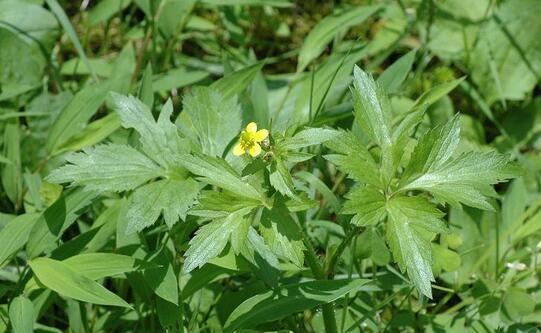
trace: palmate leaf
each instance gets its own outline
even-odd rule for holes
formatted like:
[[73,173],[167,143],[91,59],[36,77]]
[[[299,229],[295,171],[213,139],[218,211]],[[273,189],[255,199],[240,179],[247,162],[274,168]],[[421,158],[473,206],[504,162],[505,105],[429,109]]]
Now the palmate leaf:
[[360,226],[374,225],[384,219],[386,215],[385,204],[386,206],[386,200],[384,194],[376,188],[369,186],[363,186],[355,188],[346,195],[347,200],[340,213],[345,214],[355,214],[350,223]]
[[55,170],[46,178],[48,182],[59,183],[70,183],[77,185],[85,186],[89,190],[102,191],[112,191],[119,192],[133,189],[154,178],[164,175],[165,171],[143,154],[128,145],[111,144],[109,145],[101,145],[94,148],[87,148],[81,153],[76,153],[68,156],[66,159],[70,163]]

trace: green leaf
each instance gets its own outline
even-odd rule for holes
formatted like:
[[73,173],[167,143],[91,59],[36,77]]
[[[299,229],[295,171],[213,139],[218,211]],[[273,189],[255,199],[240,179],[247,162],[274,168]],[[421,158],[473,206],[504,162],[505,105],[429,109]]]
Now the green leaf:
[[415,59],[416,50],[412,50],[400,58],[396,61],[383,72],[379,77],[377,83],[389,94],[397,93],[399,91],[402,84],[411,70],[413,63]]
[[351,190],[346,196],[347,200],[340,212],[342,214],[355,214],[351,221],[354,225],[361,226],[374,225],[384,219],[386,215],[385,205],[386,201],[384,194],[377,189],[371,186],[361,186]]
[[54,183],[70,183],[83,186],[88,190],[105,191],[112,191],[119,192],[133,189],[152,179],[163,175],[164,171],[157,165],[143,154],[130,146],[114,144],[109,144],[86,149],[81,153],[76,153],[69,156],[65,159],[70,163],[55,170],[45,179]]
[[209,76],[209,73],[205,71],[191,70],[187,70],[184,68],[174,68],[164,73],[154,76],[153,87],[154,92],[170,91],[174,89],[179,89],[186,86],[189,86],[203,80]]
[[79,133],[104,102],[110,87],[108,82],[93,85],[89,85],[79,91],[60,113],[49,130],[46,148],[51,153],[56,153],[57,148],[64,144],[75,135]]
[[243,225],[244,220],[243,216],[251,210],[247,209],[242,209],[229,215],[225,218],[216,220],[201,227],[196,234],[190,241],[188,250],[186,252],[186,259],[184,263],[183,270],[187,273],[198,267],[201,267],[211,259],[217,257],[225,248],[233,233],[238,232]]
[[511,320],[515,321],[520,320],[521,317],[528,315],[534,312],[536,305],[536,301],[525,291],[521,289],[516,288],[512,288],[504,293],[503,300],[503,308],[504,312]]
[[214,82],[211,86],[212,88],[216,88],[222,95],[224,99],[229,99],[237,95],[246,89],[263,67],[264,63],[260,62],[243,68],[225,76],[222,78]]
[[33,303],[27,298],[23,296],[18,296],[11,301],[9,308],[9,316],[11,325],[14,333],[30,333],[34,332],[35,312]]
[[27,243],[31,231],[35,223],[39,216],[39,214],[33,213],[28,213],[26,214],[20,215],[13,219],[0,230],[0,267],[13,255]]
[[282,286],[277,289],[253,296],[242,303],[231,313],[225,324],[224,333],[231,333],[241,328],[250,328],[263,323],[273,321],[294,313],[313,308],[319,305],[329,303],[338,299],[349,293],[370,289],[368,284],[369,280],[361,279],[355,279],[351,280],[312,281],[291,285]]
[[150,63],[149,63],[146,68],[141,81],[138,92],[138,99],[142,101],[151,111],[154,103],[154,94],[152,80],[152,67]]
[[278,143],[278,149],[289,150],[294,150],[303,148],[314,145],[319,145],[330,140],[334,139],[340,135],[340,132],[333,129],[319,128],[308,128],[299,132],[292,137],[285,138],[282,142]]
[[449,272],[455,271],[459,269],[461,264],[461,258],[459,254],[442,246],[438,244],[432,243],[433,262],[432,267],[433,272],[437,275],[442,270]]
[[278,8],[285,7],[291,7],[294,5],[288,0],[202,0],[202,2],[209,5],[226,6],[242,5],[259,6],[267,6],[280,7]]
[[92,280],[98,280],[106,277],[110,277],[119,275],[137,270],[141,264],[134,258],[129,256],[111,253],[89,253],[73,256],[62,261],[68,268]]
[[145,280],[156,295],[170,303],[178,306],[179,299],[178,282],[177,277],[178,275],[175,271],[172,264],[173,258],[173,254],[171,251],[172,243],[170,241],[168,247],[164,249],[150,262],[157,267],[145,270],[144,275]]
[[471,53],[469,67],[473,80],[487,101],[489,105],[499,99],[503,101],[508,100],[520,100],[526,98],[539,81],[541,74],[541,41],[538,37],[541,32],[541,23],[535,14],[541,10],[541,2],[534,0],[525,0],[516,3],[504,2],[495,8],[491,17],[481,28],[476,40],[475,46]]
[[326,45],[337,35],[346,31],[351,27],[359,24],[363,22],[380,10],[381,6],[357,6],[357,7],[345,9],[339,12],[329,15],[319,22],[315,26],[306,37],[300,51],[298,61],[297,72],[301,72],[309,65],[311,61],[318,57],[323,51]]
[[398,196],[390,199],[387,203],[387,209],[389,220],[387,227],[387,239],[395,260],[399,265],[402,271],[407,271],[408,275],[414,284],[423,295],[432,298],[431,285],[431,281],[435,280],[431,269],[432,261],[432,254],[430,241],[434,233],[446,232],[447,228],[442,220],[443,214],[432,204],[422,197],[412,197]]
[[371,159],[366,159],[360,154],[345,155],[333,154],[323,156],[326,159],[334,164],[342,171],[348,174],[349,177],[364,184],[370,184],[378,187],[382,187],[380,176],[375,162]]
[[155,223],[159,216],[163,213],[164,219],[170,229],[180,219],[184,219],[188,210],[194,202],[199,192],[199,186],[197,182],[191,179],[181,180],[167,179],[169,180],[161,180],[147,184],[137,189],[134,193],[127,214],[128,221],[127,234],[138,232]]
[[442,201],[447,202],[455,206],[460,206],[460,202],[473,207],[489,210],[494,210],[487,198],[498,196],[490,185],[518,176],[522,173],[521,167],[510,161],[508,156],[499,154],[495,152],[486,152],[482,153],[470,152],[461,155],[444,163],[437,168],[432,169],[411,181],[400,190],[404,191],[414,189],[420,189],[428,191]]
[[57,18],[62,26],[64,30],[73,44],[79,56],[84,62],[88,68],[92,75],[95,81],[97,81],[97,76],[92,67],[85,53],[83,48],[73,27],[69,19],[66,14],[57,0],[45,0],[47,4],[51,10]]
[[43,257],[32,260],[29,264],[40,283],[44,285],[48,288],[64,296],[72,298],[81,301],[96,304],[125,307],[131,306],[122,299],[105,288],[101,285],[87,277],[73,270],[67,265],[62,262]]
[[262,237],[273,253],[284,260],[291,262],[301,268],[304,263],[304,252],[305,248],[303,244],[301,231],[299,226],[291,216],[289,211],[280,198],[277,198],[272,209],[264,209],[261,218],[261,225],[259,229]]
[[19,205],[22,199],[22,188],[21,157],[21,142],[19,127],[17,124],[10,123],[5,126],[5,131],[3,139],[4,147],[4,154],[11,163],[3,166],[1,172],[1,182],[6,195],[15,206]]
[[388,183],[394,172],[396,167],[392,151],[393,144],[392,135],[393,132],[392,127],[391,108],[390,103],[382,88],[373,80],[372,76],[367,74],[358,67],[354,66],[354,87],[352,90],[353,103],[355,111],[355,118],[363,131],[371,140],[381,148],[381,169],[384,180],[384,183]]
[[241,125],[241,110],[235,98],[224,98],[216,88],[198,87],[184,97],[183,102],[183,106],[184,110],[189,116],[193,130],[197,136],[197,142],[200,146],[203,153],[213,156],[221,156],[228,145],[239,133]]
[[203,154],[194,153],[194,155],[185,154],[180,157],[178,162],[191,172],[202,177],[204,182],[217,186],[234,193],[242,197],[247,197],[253,199],[263,200],[263,196],[251,185],[243,180],[231,166],[224,160],[219,158],[202,155]]
[[106,21],[112,17],[118,12],[126,8],[131,4],[132,0],[104,0],[99,2],[89,11],[88,15],[89,25],[93,26]]
[[257,200],[253,200],[245,197],[240,197],[229,192],[202,191],[198,198],[198,202],[196,206],[192,207],[189,211],[189,215],[210,218],[216,218],[225,217],[234,212],[246,208],[255,208],[261,205],[261,202]]
[[295,192],[295,186],[291,175],[289,171],[282,160],[277,158],[271,165],[271,171],[269,179],[271,184],[277,191],[286,196],[293,198],[297,198],[297,194]]
[[427,106],[431,105],[447,94],[459,85],[466,77],[463,77],[458,79],[440,84],[423,93],[415,102],[414,106],[412,108],[423,106]]
[[179,154],[188,152],[189,148],[187,144],[180,136],[177,127],[170,120],[173,110],[172,100],[168,100],[164,105],[156,122],[151,112],[147,106],[137,99],[131,96],[125,96],[115,93],[111,93],[114,104],[115,110],[119,117],[122,126],[126,128],[133,128],[139,133],[143,151],[151,158],[163,167],[174,168],[178,165],[176,159]]

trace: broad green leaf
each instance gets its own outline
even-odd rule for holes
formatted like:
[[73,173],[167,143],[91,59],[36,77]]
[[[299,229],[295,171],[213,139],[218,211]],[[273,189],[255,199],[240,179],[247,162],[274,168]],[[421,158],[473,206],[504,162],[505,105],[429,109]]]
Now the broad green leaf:
[[476,39],[476,43],[470,57],[471,61],[468,66],[471,71],[472,78],[486,99],[489,105],[498,100],[519,100],[524,99],[539,81],[541,74],[541,41],[538,37],[541,32],[541,22],[536,15],[541,9],[541,2],[534,0],[525,0],[517,2],[503,2],[495,8],[490,20],[484,23]]
[[77,217],[81,214],[83,209],[91,203],[93,199],[97,196],[95,192],[86,191],[79,189],[62,196],[54,203],[44,211],[34,225],[29,237],[26,247],[28,256],[33,258],[44,252],[50,252],[58,246],[56,242],[69,227],[76,221]]
[[270,183],[277,191],[286,196],[293,198],[297,198],[295,187],[292,177],[289,171],[282,160],[277,158],[271,166],[271,171],[269,179]]
[[504,292],[503,301],[503,310],[506,315],[509,318],[514,321],[518,320],[522,317],[535,312],[536,302],[529,293],[523,290],[517,288],[513,288]]
[[88,17],[90,25],[96,25],[100,23],[105,22],[118,12],[124,9],[131,4],[132,0],[103,0],[99,2],[98,1],[97,5],[90,10]]
[[230,6],[239,5],[262,6],[285,7],[291,7],[294,5],[288,0],[203,0],[202,2],[209,5],[216,5],[220,6],[220,5],[224,6],[226,5]]
[[87,57],[76,33],[69,19],[66,14],[57,0],[45,0],[47,4],[51,10],[57,18],[61,25],[64,30],[73,44],[79,56],[85,63],[92,75],[95,81],[97,81],[97,76],[94,71]]
[[105,82],[94,85],[89,85],[79,91],[60,113],[55,120],[49,131],[46,145],[49,152],[54,152],[60,146],[66,143],[66,141],[83,130],[87,123],[104,102],[110,87],[109,83]]
[[348,174],[349,177],[362,183],[373,185],[377,187],[381,187],[381,181],[377,166],[373,160],[369,159],[364,159],[362,155],[356,154],[348,155],[330,154],[323,157],[334,164],[342,171]]
[[413,108],[424,106],[428,106],[431,105],[447,94],[459,85],[466,77],[463,77],[458,79],[440,84],[423,93],[415,102]]
[[73,154],[67,157],[68,164],[53,171],[46,179],[51,182],[56,183],[71,183],[75,185],[81,185],[90,190],[102,191],[112,191],[119,192],[133,189],[154,178],[164,175],[164,170],[157,165],[143,154],[131,147],[126,145],[111,144],[109,145],[103,145],[85,149],[84,152]]
[[311,281],[292,285],[288,285],[260,294],[254,296],[241,303],[231,314],[225,323],[224,332],[231,333],[241,328],[251,328],[263,323],[273,321],[292,314],[334,301],[349,293],[353,293],[365,289],[369,289],[368,280],[362,279],[355,279],[353,280]]
[[37,258],[29,262],[30,267],[39,281],[48,288],[64,296],[72,298],[81,301],[95,304],[126,307],[131,306],[118,296],[108,290],[101,285],[87,277],[73,270],[65,263],[47,258]]
[[251,210],[247,209],[242,210],[232,213],[225,218],[213,221],[201,227],[190,241],[188,250],[186,252],[186,259],[184,263],[183,270],[187,273],[198,267],[201,267],[211,259],[217,257],[224,249],[228,243],[233,233],[238,232],[239,228],[243,226],[244,221],[243,217]]
[[179,293],[178,288],[179,286],[177,278],[178,275],[175,271],[172,263],[174,256],[171,250],[172,246],[171,240],[166,247],[156,257],[152,259],[151,263],[157,267],[145,270],[144,275],[145,280],[155,294],[166,301],[175,305],[178,305],[179,299]]
[[455,271],[459,269],[461,264],[461,259],[459,254],[442,246],[438,244],[433,243],[431,244],[432,248],[433,258],[432,269],[435,275],[437,275],[443,270],[449,272]]
[[176,158],[179,154],[188,152],[187,144],[180,136],[177,127],[170,120],[173,110],[172,100],[168,100],[164,105],[156,122],[151,112],[147,106],[137,99],[131,96],[125,96],[113,93],[111,95],[114,102],[115,110],[119,117],[122,126],[126,128],[133,128],[139,133],[143,151],[151,158],[164,167],[170,167],[175,168],[177,165]]
[[247,197],[253,199],[263,199],[263,196],[251,185],[243,180],[231,166],[225,161],[219,158],[202,155],[203,154],[194,153],[194,155],[190,155],[186,154],[179,157],[179,163],[191,172],[195,174],[203,177],[203,181],[209,184],[215,185],[234,193],[242,197]]
[[35,223],[39,216],[39,214],[33,213],[28,213],[26,214],[20,215],[13,219],[5,226],[0,231],[0,267],[13,255],[26,244],[31,231]]
[[264,63],[260,62],[246,67],[227,75],[220,79],[214,82],[211,86],[219,91],[222,95],[224,99],[229,99],[244,91],[248,85],[252,82],[263,67]]
[[345,197],[348,199],[340,212],[342,214],[354,214],[351,223],[360,226],[374,225],[383,220],[386,215],[385,205],[386,201],[384,194],[377,189],[371,186],[359,186],[348,193]]
[[226,98],[215,88],[201,87],[197,87],[184,97],[183,102],[183,106],[184,110],[189,116],[193,130],[197,136],[197,141],[200,146],[203,153],[213,156],[221,156],[229,143],[239,134],[241,125],[241,110],[234,97]]
[[174,68],[164,73],[154,76],[153,84],[153,88],[154,92],[171,91],[169,90],[177,89],[194,84],[208,77],[209,73],[205,71],[191,70],[187,70],[184,68]]
[[67,267],[76,272],[87,277],[92,280],[98,280],[107,277],[115,276],[134,271],[138,269],[141,263],[140,263],[134,258],[129,256],[111,253],[90,253],[86,254],[82,254],[71,257],[62,261]]
[[441,233],[447,231],[445,224],[441,219],[444,215],[435,206],[422,197],[412,197],[398,196],[389,199],[386,206],[389,218],[387,226],[387,239],[395,260],[399,265],[402,271],[407,271],[408,275],[414,284],[423,295],[432,298],[431,285],[431,281],[435,280],[431,269],[432,261],[432,254],[430,242],[433,233]]
[[27,298],[23,296],[18,296],[11,301],[9,308],[9,316],[11,325],[14,333],[30,333],[34,332],[35,311],[33,303]]
[[176,38],[181,33],[183,28],[185,28],[193,10],[196,0],[168,0],[161,4],[161,14],[158,19],[157,24],[160,31],[164,36],[164,39]]
[[119,128],[120,125],[117,114],[112,113],[111,114],[92,122],[80,132],[72,137],[63,144],[58,147],[52,154],[55,155],[70,151],[77,151],[101,142]]
[[188,210],[194,202],[199,192],[199,186],[197,182],[191,179],[182,180],[168,179],[150,183],[140,187],[134,193],[127,213],[128,223],[127,234],[138,232],[155,223],[159,216],[163,213],[164,219],[168,227],[172,228],[175,223],[180,219],[184,219]]
[[305,248],[303,244],[302,236],[299,225],[295,221],[281,199],[276,198],[272,209],[264,209],[261,218],[261,225],[259,229],[262,237],[273,253],[284,260],[289,261],[302,268],[304,261],[304,252]]
[[411,70],[415,57],[416,51],[414,50],[409,52],[400,58],[396,61],[383,72],[379,77],[377,81],[380,86],[389,94],[397,93],[399,90],[402,84]]
[[328,141],[334,139],[339,136],[340,132],[332,129],[320,128],[308,128],[299,132],[293,136],[286,138],[278,144],[279,149],[292,150],[299,149],[314,145],[318,145]]
[[255,208],[262,204],[260,201],[238,196],[229,192],[202,191],[197,200],[197,204],[189,210],[189,215],[211,218],[216,218],[225,217],[234,212],[244,208]]
[[301,72],[309,65],[311,61],[318,57],[323,51],[326,45],[337,35],[346,31],[351,27],[359,24],[363,22],[380,10],[381,6],[357,6],[357,7],[345,9],[339,12],[329,15],[319,22],[310,32],[304,41],[299,54],[297,72]]

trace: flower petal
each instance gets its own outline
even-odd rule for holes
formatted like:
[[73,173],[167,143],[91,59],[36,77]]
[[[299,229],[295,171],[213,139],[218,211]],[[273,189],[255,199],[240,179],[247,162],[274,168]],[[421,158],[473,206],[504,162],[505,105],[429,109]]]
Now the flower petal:
[[244,154],[245,152],[245,151],[242,147],[240,143],[239,143],[234,147],[233,152],[233,153],[235,156],[239,156]]
[[253,157],[255,157],[259,155],[260,154],[262,150],[259,144],[255,143],[254,144],[249,150],[249,154]]
[[251,133],[256,133],[257,131],[257,124],[255,122],[251,122],[247,125],[246,130],[246,132]]
[[264,129],[257,131],[254,136],[254,138],[256,142],[260,142],[267,138],[269,134],[268,130]]

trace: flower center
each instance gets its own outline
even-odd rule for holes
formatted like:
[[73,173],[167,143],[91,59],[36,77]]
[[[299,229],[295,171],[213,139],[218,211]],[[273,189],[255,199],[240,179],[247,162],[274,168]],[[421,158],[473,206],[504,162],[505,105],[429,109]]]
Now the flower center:
[[247,150],[254,146],[255,142],[255,140],[254,135],[245,131],[244,130],[241,134],[239,142],[241,146],[244,150]]

